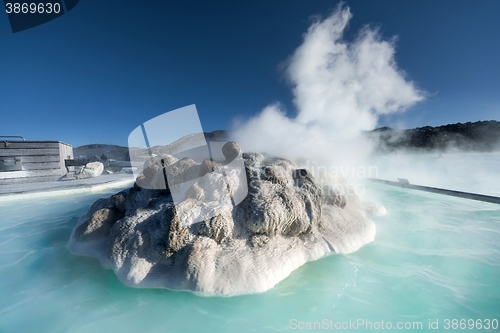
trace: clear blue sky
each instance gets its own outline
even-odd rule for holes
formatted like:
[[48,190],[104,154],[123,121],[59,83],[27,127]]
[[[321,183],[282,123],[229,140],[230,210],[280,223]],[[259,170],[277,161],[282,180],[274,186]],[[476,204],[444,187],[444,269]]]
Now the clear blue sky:
[[[336,7],[337,1],[284,0],[246,1],[82,0],[71,12],[46,24],[15,34],[11,32],[6,13],[0,15],[0,135],[20,135],[33,140],[60,140],[76,146],[91,143],[108,143],[126,145],[128,135],[136,126],[162,113],[195,103],[205,131],[229,128],[233,119],[249,117],[274,101],[281,101],[290,113],[294,112],[291,90],[279,65],[290,56],[299,45],[314,15],[327,16]],[[398,35],[396,58],[398,65],[418,87],[428,92],[426,100],[405,113],[381,119],[379,125],[411,127],[493,119],[500,121],[500,0],[427,1],[376,0],[372,1],[346,1],[353,14],[346,39],[352,38],[365,23],[378,26],[385,39]]]

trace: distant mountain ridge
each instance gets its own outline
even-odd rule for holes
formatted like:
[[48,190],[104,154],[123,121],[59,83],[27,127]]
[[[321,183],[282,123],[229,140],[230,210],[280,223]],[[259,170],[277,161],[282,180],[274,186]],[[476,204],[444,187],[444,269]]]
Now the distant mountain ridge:
[[[432,151],[443,152],[450,149],[457,149],[463,151],[489,152],[494,151],[500,151],[500,122],[492,120],[484,121],[451,124],[434,127],[428,126],[418,128],[401,130],[387,127],[383,127],[364,133],[375,142],[375,151],[381,153],[388,153],[402,150],[419,151]],[[120,161],[130,161],[129,148],[117,145],[101,144],[91,144],[74,148],[74,158],[99,156],[103,154],[108,158]],[[204,133],[206,141],[227,141],[227,130],[217,130]],[[150,152],[157,153],[169,153],[161,147],[153,147],[149,153],[145,148],[143,153],[146,159]],[[191,136],[186,136],[172,144],[181,145]]]
[[[130,155],[129,148],[124,146],[105,144],[99,144],[90,144],[81,146],[73,149],[73,154],[75,158],[92,158],[96,156],[102,157],[103,155],[108,159],[113,159],[117,161],[130,161]],[[169,153],[169,150],[174,146],[183,145],[191,139],[190,134],[174,142],[168,146],[161,147],[161,146],[152,147],[149,151],[144,148],[132,148],[132,150],[139,151],[139,155],[143,155],[144,159],[148,157],[150,153],[154,153],[158,154],[163,153]],[[207,142],[214,141],[224,141],[226,138],[226,130],[216,130],[211,132],[204,132],[204,135]]]
[[86,158],[90,158],[96,156],[100,157],[104,154],[108,159],[113,159],[123,161],[130,161],[129,151],[128,147],[118,146],[120,145],[98,144],[90,144],[88,145],[81,146],[73,149],[73,154],[74,158],[79,158],[83,157]]
[[489,121],[484,121],[450,124],[436,127],[428,126],[412,129],[400,130],[384,127],[376,129],[367,133],[368,136],[376,142],[376,152],[391,152],[400,150],[427,151],[445,151],[451,149],[457,149],[463,151],[490,152],[500,150],[500,122],[491,120]]

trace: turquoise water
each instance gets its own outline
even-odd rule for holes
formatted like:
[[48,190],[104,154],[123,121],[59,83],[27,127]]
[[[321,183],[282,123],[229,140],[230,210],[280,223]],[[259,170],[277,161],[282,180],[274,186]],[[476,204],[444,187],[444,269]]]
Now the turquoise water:
[[[369,185],[367,196],[387,206],[388,215],[374,219],[377,226],[376,240],[352,255],[335,255],[304,265],[270,291],[260,294],[225,298],[196,296],[191,293],[128,288],[119,283],[112,271],[102,269],[96,259],[72,255],[65,246],[71,231],[77,220],[97,198],[116,192],[58,198],[30,199],[23,201],[0,202],[0,332],[273,332],[296,331],[310,326],[318,330],[343,327],[353,331],[377,331],[391,324],[394,330],[399,323],[420,331],[428,331],[429,322],[443,332],[449,319],[450,332],[453,319],[500,320],[500,206],[377,185]],[[465,330],[470,332],[495,330],[476,329],[476,322]],[[358,326],[344,326],[353,322]]]

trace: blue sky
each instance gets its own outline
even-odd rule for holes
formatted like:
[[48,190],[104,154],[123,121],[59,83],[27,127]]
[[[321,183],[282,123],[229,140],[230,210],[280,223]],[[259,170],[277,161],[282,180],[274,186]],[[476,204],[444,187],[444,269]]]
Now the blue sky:
[[[76,146],[91,143],[108,143],[126,145],[129,133],[140,124],[165,112],[196,103],[204,131],[228,128],[235,119],[244,119],[256,114],[269,104],[278,101],[282,103],[291,117],[295,110],[291,88],[280,65],[294,53],[315,16],[326,17],[336,8],[338,1],[279,0],[259,1],[189,1],[137,0],[109,1],[83,0],[66,15],[43,25],[15,34],[11,32],[7,16],[0,14],[0,135],[20,135],[33,140],[60,140]],[[482,120],[500,120],[500,1],[492,0],[478,1],[401,1],[378,0],[374,1],[346,1],[353,15],[344,38],[353,39],[364,24],[377,25],[383,38],[397,37],[395,58],[398,65],[417,86],[426,92],[426,100],[404,113],[380,118],[379,126],[412,127]]]

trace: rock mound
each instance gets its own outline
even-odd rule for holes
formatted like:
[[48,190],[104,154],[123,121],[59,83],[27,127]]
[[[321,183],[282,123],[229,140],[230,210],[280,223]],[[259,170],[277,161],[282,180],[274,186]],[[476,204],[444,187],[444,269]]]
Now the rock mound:
[[[69,243],[72,252],[97,257],[104,267],[113,269],[124,284],[136,287],[160,287],[177,290],[189,290],[206,295],[233,295],[266,291],[285,278],[294,270],[308,261],[316,260],[330,253],[352,253],[375,238],[375,226],[366,216],[367,209],[356,197],[321,187],[307,170],[298,168],[293,162],[278,158],[267,158],[260,154],[240,152],[235,143],[229,143],[222,150],[227,161],[218,163],[211,161],[198,163],[188,159],[178,160],[171,156],[157,156],[145,163],[143,175],[139,177],[133,187],[105,199],[99,199],[79,221],[73,230]],[[185,200],[175,203],[168,188],[158,189],[140,185],[154,183],[173,170],[181,174],[196,173],[197,181],[187,190]],[[227,190],[231,195],[238,192],[240,175],[244,172],[248,194],[242,202],[235,206],[222,193]],[[226,170],[222,167],[235,159],[243,159],[245,170]],[[165,168],[177,164],[177,168]]]

